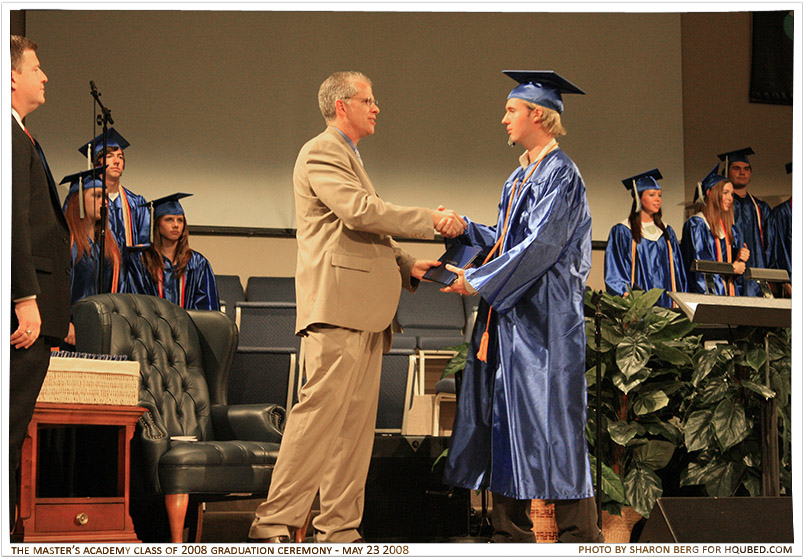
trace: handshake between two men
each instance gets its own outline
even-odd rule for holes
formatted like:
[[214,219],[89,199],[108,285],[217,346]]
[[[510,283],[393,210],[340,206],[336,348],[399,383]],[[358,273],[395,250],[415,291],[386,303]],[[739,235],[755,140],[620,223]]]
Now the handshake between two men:
[[[433,225],[436,231],[444,237],[449,238],[454,238],[464,233],[466,230],[467,225],[463,218],[455,211],[447,209],[443,206],[439,206],[436,210],[431,210],[431,214],[433,219]],[[459,276],[450,286],[440,289],[444,292],[456,292],[467,295],[476,294],[475,290],[468,286],[464,279],[463,270],[454,266],[447,264],[446,269],[455,273]],[[417,260],[414,265],[411,271],[412,276],[420,280],[430,268],[440,266],[441,262],[437,260]]]

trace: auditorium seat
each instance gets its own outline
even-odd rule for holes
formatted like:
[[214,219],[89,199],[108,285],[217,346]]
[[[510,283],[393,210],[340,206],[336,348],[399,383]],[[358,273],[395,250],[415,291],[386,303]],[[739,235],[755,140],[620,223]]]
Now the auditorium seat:
[[230,400],[235,403],[274,403],[290,409],[297,400],[300,357],[300,338],[295,335],[296,302],[262,302],[246,301],[236,304],[236,321],[240,334],[240,340],[232,367],[229,386]]
[[219,298],[222,311],[234,321],[235,315],[235,304],[245,300],[245,293],[239,276],[235,275],[215,275]]
[[391,350],[383,355],[380,387],[377,416],[375,428],[375,433],[401,433],[405,431],[408,412],[412,404],[414,385],[416,362],[414,347],[392,346]]
[[295,293],[295,277],[252,276],[248,278],[246,286],[245,299],[251,302],[296,302]]
[[467,319],[462,295],[455,293],[440,293],[441,284],[422,281],[414,294],[402,289],[397,314],[397,319],[403,331],[402,337],[414,337],[416,341],[416,349],[419,359],[416,394],[433,393],[433,387],[441,373],[433,374],[427,369],[427,359],[434,356],[446,362],[455,352],[443,350],[463,343]]

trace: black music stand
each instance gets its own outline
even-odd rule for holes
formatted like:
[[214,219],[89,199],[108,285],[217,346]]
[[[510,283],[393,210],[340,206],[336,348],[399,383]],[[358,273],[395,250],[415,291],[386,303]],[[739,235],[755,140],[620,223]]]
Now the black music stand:
[[[791,299],[780,299],[753,297],[741,297],[706,295],[677,292],[668,292],[670,296],[693,323],[714,324],[724,324],[732,326],[784,327],[789,328],[791,324]],[[762,458],[763,462],[762,481],[762,496],[779,496],[780,468],[778,450],[778,426],[776,398],[774,397],[765,402],[762,415]],[[769,359],[765,361],[765,385],[770,389],[770,366]],[[765,338],[765,349],[768,354],[768,334]]]

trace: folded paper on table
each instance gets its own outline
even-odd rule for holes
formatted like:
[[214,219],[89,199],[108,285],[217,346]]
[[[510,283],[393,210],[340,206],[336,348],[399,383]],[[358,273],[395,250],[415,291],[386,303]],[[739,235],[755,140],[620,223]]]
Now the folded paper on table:
[[470,266],[482,249],[476,247],[455,243],[450,246],[438,260],[443,264],[437,267],[432,267],[424,274],[424,279],[440,283],[445,285],[449,285],[456,279],[457,274],[446,269],[447,264],[464,269]]

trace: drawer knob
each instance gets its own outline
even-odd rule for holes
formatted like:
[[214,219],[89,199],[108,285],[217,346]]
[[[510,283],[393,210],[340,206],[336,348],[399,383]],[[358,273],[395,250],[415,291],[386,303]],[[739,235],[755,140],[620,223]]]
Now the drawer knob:
[[89,518],[88,514],[82,512],[82,513],[77,514],[76,518],[75,519],[77,524],[80,525],[85,525],[89,522]]

